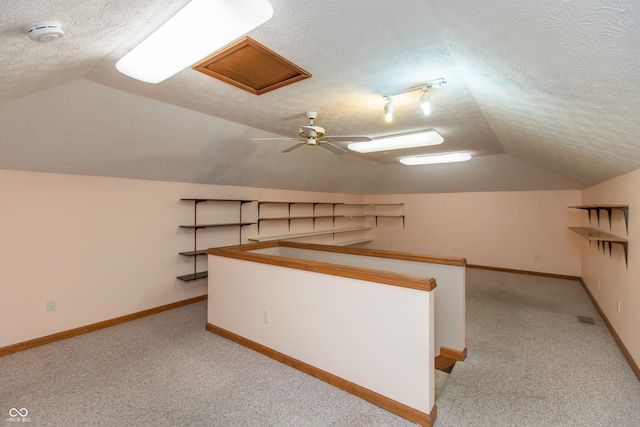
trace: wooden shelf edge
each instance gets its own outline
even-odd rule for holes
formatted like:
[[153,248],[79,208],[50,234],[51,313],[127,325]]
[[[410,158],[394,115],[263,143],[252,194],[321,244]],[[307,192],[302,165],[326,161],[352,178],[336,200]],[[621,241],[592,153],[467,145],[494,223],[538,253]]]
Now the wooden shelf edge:
[[621,238],[612,234],[601,231],[600,230],[588,227],[576,227],[570,226],[567,228],[578,234],[582,237],[588,240],[593,241],[609,242],[618,243],[626,243],[628,239]]
[[186,282],[198,280],[203,279],[208,277],[208,271],[203,271],[201,272],[193,273],[185,275],[179,276],[176,278],[178,279]]
[[569,226],[568,229],[576,233],[590,242],[594,241],[598,243],[598,249],[602,243],[603,249],[603,253],[605,253],[605,245],[608,244],[610,257],[612,253],[612,244],[617,244],[621,245],[624,253],[625,262],[628,270],[628,240],[599,230],[588,227],[575,227]]
[[260,237],[248,238],[249,241],[257,242],[261,242],[279,240],[283,240],[295,238],[329,234],[349,232],[352,231],[359,231],[371,229],[373,227],[364,226],[362,227],[356,227],[344,229],[340,229],[322,230],[312,232],[300,233],[294,233],[282,235]]
[[193,229],[208,228],[221,227],[240,226],[253,225],[257,223],[255,222],[243,222],[239,223],[232,223],[210,224],[205,224],[183,225],[179,225],[180,228]]

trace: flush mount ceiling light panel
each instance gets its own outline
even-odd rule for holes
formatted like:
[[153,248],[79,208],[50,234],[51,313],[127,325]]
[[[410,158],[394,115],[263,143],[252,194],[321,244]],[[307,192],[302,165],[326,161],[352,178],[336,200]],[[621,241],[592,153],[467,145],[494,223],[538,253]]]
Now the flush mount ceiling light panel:
[[461,162],[470,160],[473,157],[467,152],[450,152],[448,153],[444,153],[428,155],[414,156],[402,158],[398,161],[403,164],[412,166],[417,165],[426,165],[448,163]]
[[272,5],[266,0],[193,0],[175,15],[116,63],[116,68],[122,73],[135,79],[150,83],[159,83],[174,75],[269,20],[273,14]]
[[63,37],[64,33],[60,23],[52,21],[43,21],[27,25],[23,27],[23,31],[28,34],[30,39],[35,42],[51,42]]
[[441,144],[445,140],[436,130],[426,130],[424,131],[414,132],[377,138],[373,138],[372,141],[352,143],[348,145],[348,149],[361,153],[368,153],[421,147]]
[[446,84],[446,80],[443,78],[439,78],[427,82],[423,84],[404,89],[384,95],[385,101],[384,109],[385,115],[385,119],[388,123],[392,121],[393,108],[392,97],[398,95],[414,91],[421,90],[421,94],[419,100],[419,106],[423,113],[423,114],[427,116],[431,114],[431,105],[430,92],[432,88],[440,87]]

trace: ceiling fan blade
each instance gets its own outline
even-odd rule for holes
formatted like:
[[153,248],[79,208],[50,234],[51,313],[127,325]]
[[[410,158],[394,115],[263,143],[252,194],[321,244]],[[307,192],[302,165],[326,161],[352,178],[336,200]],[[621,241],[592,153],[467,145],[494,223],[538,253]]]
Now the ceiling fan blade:
[[287,153],[292,151],[305,145],[307,145],[304,143],[298,143],[280,152],[283,153]]
[[355,136],[325,136],[326,139],[332,142],[367,142],[372,140],[372,138],[367,136],[357,136],[353,135]]
[[294,138],[280,137],[276,137],[274,138],[251,138],[251,140],[298,140],[301,138]]
[[341,155],[346,153],[347,151],[341,147],[338,146],[330,142],[325,140],[320,145],[324,148],[329,150],[337,154]]

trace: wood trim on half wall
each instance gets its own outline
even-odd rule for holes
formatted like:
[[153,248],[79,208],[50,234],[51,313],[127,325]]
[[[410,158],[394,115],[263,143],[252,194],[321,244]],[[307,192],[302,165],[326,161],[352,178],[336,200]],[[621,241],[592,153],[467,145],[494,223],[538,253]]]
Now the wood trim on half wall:
[[260,344],[207,322],[206,327],[208,331],[228,339],[296,369],[361,398],[420,425],[429,427],[433,425],[437,415],[437,408],[435,404],[429,414],[422,412],[375,392],[337,376]]
[[91,324],[30,340],[0,348],[0,357],[39,346],[91,332],[137,319],[169,310],[205,300],[207,299],[207,294],[201,296],[188,299],[145,310],[111,319]]

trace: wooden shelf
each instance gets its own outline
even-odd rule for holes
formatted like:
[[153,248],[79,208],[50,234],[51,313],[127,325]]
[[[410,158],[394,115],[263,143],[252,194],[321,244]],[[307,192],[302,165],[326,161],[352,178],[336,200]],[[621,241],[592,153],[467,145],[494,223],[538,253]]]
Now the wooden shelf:
[[628,205],[624,204],[587,204],[585,205],[570,206],[569,208],[584,210],[588,211],[589,217],[589,222],[591,222],[591,212],[596,212],[598,224],[599,226],[600,222],[600,211],[603,210],[607,212],[608,214],[610,229],[611,231],[612,225],[612,210],[618,210],[622,211],[625,219],[625,225],[628,232]]
[[208,277],[208,271],[201,271],[203,272],[198,272],[181,276],[178,276],[177,279],[187,282],[189,281],[193,281],[206,278]]
[[621,238],[612,234],[607,233],[599,230],[588,227],[571,227],[570,225],[569,229],[575,232],[585,239],[592,241],[611,242],[618,243],[627,242],[627,239]]
[[205,255],[206,253],[206,249],[202,249],[204,250],[198,250],[182,252],[179,252],[180,255],[187,256],[196,256]]
[[344,215],[311,215],[309,216],[294,216],[272,217],[264,217],[258,218],[259,221],[268,220],[284,220],[307,219],[329,218],[333,218],[344,217]]
[[205,202],[237,202],[244,203],[253,202],[254,200],[229,199],[219,199],[197,198],[182,198],[181,201],[192,201],[196,203]]
[[255,222],[244,222],[240,223],[231,223],[209,224],[205,224],[185,225],[181,225],[178,227],[182,228],[193,229],[212,228],[217,227],[242,226],[256,224]]
[[365,226],[355,227],[340,229],[319,230],[301,233],[293,233],[281,235],[273,236],[257,237],[248,239],[248,240],[258,242],[270,241],[279,240],[285,240],[294,238],[331,234],[371,229],[371,227]]
[[599,248],[601,243],[604,251],[605,245],[609,245],[609,251],[611,256],[611,248],[612,244],[618,244],[622,246],[624,253],[626,263],[628,268],[628,240],[599,230],[588,227],[570,227],[568,228],[590,242],[594,241],[598,243]]
[[343,241],[339,241],[331,244],[334,246],[340,246],[340,247],[353,245],[363,243],[367,243],[372,241],[372,239],[368,239],[365,238],[361,239],[356,239]]
[[[191,230],[193,234],[193,250],[187,251],[179,252],[180,255],[193,258],[193,273],[185,275],[178,276],[177,279],[187,282],[203,279],[208,277],[208,271],[197,271],[197,256],[206,255],[206,249],[198,249],[197,238],[197,231],[202,229],[211,228],[238,227],[239,231],[238,243],[242,243],[242,232],[243,226],[255,224],[257,222],[242,222],[242,208],[244,204],[254,202],[254,200],[240,199],[225,199],[193,198],[182,198],[181,201],[188,202],[193,202],[194,213],[193,224],[187,225],[179,225],[179,228]],[[218,223],[198,224],[197,216],[198,204],[203,202],[210,202],[235,203],[239,204],[238,222],[226,223]]]

